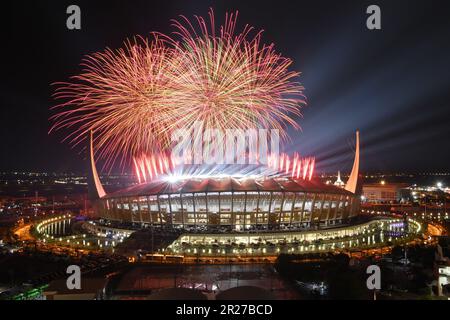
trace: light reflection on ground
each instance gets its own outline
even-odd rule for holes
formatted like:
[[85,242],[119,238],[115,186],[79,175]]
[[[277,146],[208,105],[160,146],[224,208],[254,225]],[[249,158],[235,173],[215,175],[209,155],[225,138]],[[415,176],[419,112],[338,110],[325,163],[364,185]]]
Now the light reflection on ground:
[[255,286],[269,291],[278,299],[301,299],[302,297],[292,284],[285,281],[276,273],[271,265],[255,264],[248,264],[244,265],[207,265],[161,266],[137,266],[128,271],[123,274],[114,291],[114,299],[124,299],[134,296],[143,298],[156,291],[162,289],[177,287],[194,288],[201,291],[211,298],[214,295],[231,288],[245,286]]

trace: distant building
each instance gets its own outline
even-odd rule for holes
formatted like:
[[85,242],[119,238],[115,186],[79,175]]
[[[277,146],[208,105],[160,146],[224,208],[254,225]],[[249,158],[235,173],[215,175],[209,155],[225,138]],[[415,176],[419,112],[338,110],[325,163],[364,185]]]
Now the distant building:
[[386,203],[397,202],[402,200],[403,191],[409,184],[397,183],[386,183],[383,181],[380,183],[363,184],[363,190],[362,194],[363,198],[366,202],[373,203]]
[[338,171],[338,174],[337,179],[334,183],[334,185],[341,188],[345,188],[345,184],[341,179],[340,171]]

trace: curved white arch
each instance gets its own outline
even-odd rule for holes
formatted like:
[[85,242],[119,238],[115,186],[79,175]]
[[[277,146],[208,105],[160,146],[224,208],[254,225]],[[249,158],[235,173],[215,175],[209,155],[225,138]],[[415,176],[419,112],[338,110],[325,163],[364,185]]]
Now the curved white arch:
[[346,185],[345,188],[348,192],[349,191],[353,193],[356,193],[358,179],[359,173],[360,150],[359,132],[360,131],[356,131],[356,146],[354,162],[352,170]]
[[106,194],[99,178],[95,163],[93,145],[93,132],[92,129],[89,133],[89,147],[88,154],[89,158],[90,170],[88,177],[88,186],[89,196],[94,199],[98,199],[103,198]]

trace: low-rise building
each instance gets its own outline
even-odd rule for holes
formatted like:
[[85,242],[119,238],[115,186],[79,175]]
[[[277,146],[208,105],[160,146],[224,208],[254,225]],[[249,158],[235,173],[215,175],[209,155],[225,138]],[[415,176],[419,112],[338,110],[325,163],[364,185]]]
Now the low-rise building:
[[410,185],[402,183],[387,183],[383,181],[379,183],[372,183],[363,185],[363,191],[362,195],[364,201],[371,203],[394,203],[402,200],[403,198],[404,190]]

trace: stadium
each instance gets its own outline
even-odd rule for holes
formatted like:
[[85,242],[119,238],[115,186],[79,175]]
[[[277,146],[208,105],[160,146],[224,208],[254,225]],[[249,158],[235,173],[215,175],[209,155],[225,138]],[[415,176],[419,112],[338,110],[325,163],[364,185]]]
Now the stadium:
[[[274,46],[262,44],[261,31],[254,33],[249,25],[238,31],[237,13],[225,14],[225,21],[217,29],[212,8],[206,20],[197,16],[194,25],[185,17],[173,24],[175,31],[172,36],[154,33],[148,38],[141,37],[126,41],[123,48],[116,50],[107,49],[84,59],[82,72],[67,82],[57,82],[54,97],[60,102],[52,108],[59,111],[50,118],[53,122],[50,132],[62,129],[72,131],[64,138],[75,146],[88,140],[89,176],[88,180],[89,194],[97,218],[136,228],[146,227],[193,232],[243,232],[259,230],[299,230],[325,228],[351,223],[358,215],[360,195],[358,179],[359,165],[359,133],[356,134],[356,152],[352,172],[344,188],[325,184],[313,177],[315,157],[301,158],[298,152],[288,155],[280,152],[280,141],[288,141],[288,128],[299,130],[298,118],[302,116],[301,110],[306,104],[304,89],[299,80],[300,73],[290,70],[292,60],[275,51]],[[97,173],[94,155],[103,161],[103,169],[121,165],[123,170],[132,165],[138,184],[107,195]],[[234,174],[222,169],[221,165],[238,166]],[[183,171],[190,163],[198,167],[194,173]],[[253,165],[259,166],[257,174],[249,173]],[[217,173],[208,170],[209,164],[217,167]],[[181,149],[183,155],[178,158]]]
[[218,232],[266,230],[292,230],[330,227],[349,223],[358,215],[360,194],[358,192],[359,147],[359,134],[357,132],[356,154],[352,173],[345,188],[322,183],[316,180],[295,179],[283,176],[267,177],[195,177],[177,180],[158,179],[147,183],[142,183],[107,195],[100,182],[95,166],[92,138],[90,143],[91,169],[89,183],[91,199],[95,202],[96,214],[101,219],[145,227],[150,226],[166,229],[178,229],[188,231],[213,231]]
[[[89,155],[91,167],[88,183],[91,200],[94,205],[96,218],[85,225],[89,232],[110,239],[120,241],[134,233],[142,235],[133,237],[134,248],[140,252],[148,252],[144,259],[155,262],[170,261],[201,263],[230,263],[234,261],[266,262],[282,253],[292,253],[297,254],[373,248],[395,239],[420,233],[421,227],[416,221],[385,217],[372,219],[360,215],[361,181],[359,177],[359,132],[357,132],[355,157],[351,173],[345,186],[325,184],[316,179],[295,179],[281,175],[248,177],[214,176],[167,179],[163,177],[108,194],[104,191],[96,170],[91,138]],[[154,242],[154,232],[160,240]],[[146,229],[151,231],[147,237]]]
[[226,178],[213,178],[189,179],[176,182],[158,181],[136,186],[107,196],[101,200],[102,206],[101,217],[109,220],[128,221],[141,224],[151,224],[163,227],[190,229],[195,228],[204,229],[243,230],[266,229],[284,229],[294,227],[301,227],[306,228],[319,224],[323,226],[334,225],[350,219],[356,214],[357,204],[353,195],[346,190],[315,182],[285,178],[261,178],[241,179],[230,177]]

